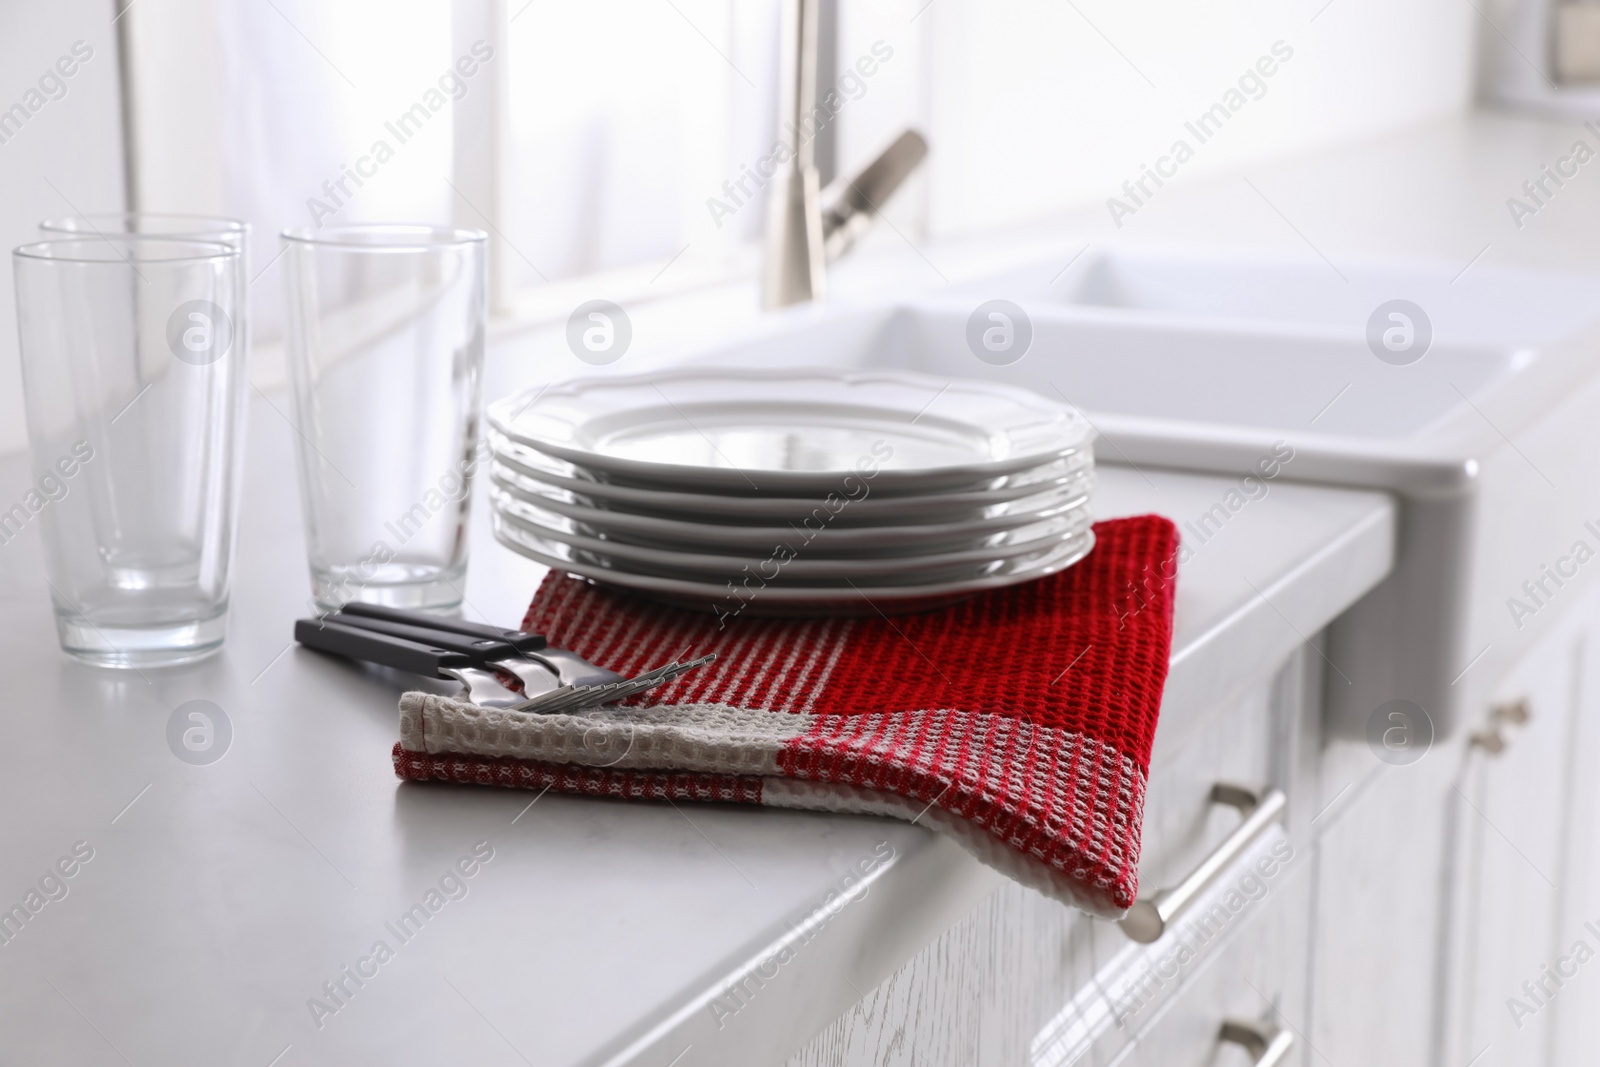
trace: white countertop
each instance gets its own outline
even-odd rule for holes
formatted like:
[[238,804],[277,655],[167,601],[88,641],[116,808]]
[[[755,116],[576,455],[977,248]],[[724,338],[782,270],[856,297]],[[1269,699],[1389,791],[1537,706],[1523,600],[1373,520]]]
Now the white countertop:
[[[718,1064],[756,1062],[803,1043],[989,891],[997,877],[925,830],[888,820],[769,810],[629,804],[529,794],[396,781],[389,761],[402,676],[365,672],[288,645],[291,619],[304,612],[307,588],[288,425],[257,399],[230,642],[214,660],[142,678],[69,664],[58,654],[33,529],[0,552],[0,664],[13,676],[7,773],[0,777],[0,907],[9,908],[80,840],[94,856],[0,953],[0,1051],[19,1062],[267,1064],[356,1063]],[[1439,119],[1367,142],[1218,177],[1175,183],[1118,232],[1100,207],[1027,232],[909,249],[885,232],[833,272],[840,299],[858,300],[981,275],[1110,239],[1319,253],[1594,269],[1600,186],[1587,170],[1518,230],[1504,201],[1585,133],[1577,124],[1474,115]],[[1369,587],[1388,568],[1395,511],[1384,495],[1276,484],[1267,498],[1248,504],[1180,571],[1175,648],[1156,746],[1178,745],[1206,709],[1269,669]],[[883,841],[896,858],[876,869],[868,896],[843,910],[720,1032],[704,1000],[811,910]],[[368,952],[393,922],[481,840],[494,857],[319,1030],[306,1002]],[[1104,467],[1096,507],[1102,517],[1156,510],[1183,522],[1219,501],[1228,480]],[[747,285],[644,307],[635,316],[636,338],[654,333],[662,350],[756,318]],[[467,613],[501,622],[517,620],[541,570],[494,545],[477,523]],[[583,373],[551,329],[501,340],[485,382],[489,399],[543,378]],[[222,706],[236,731],[229,754],[213,766],[188,767],[167,751],[164,726],[176,705],[200,697]],[[15,499],[25,478],[20,456],[0,459],[0,499]]]
[[[58,654],[35,530],[0,551],[0,665],[12,677],[0,809],[8,813],[0,857],[0,906],[10,907],[80,840],[94,852],[66,883],[68,896],[46,904],[0,952],[0,1048],[15,1062],[273,1064],[356,1063],[584,1064],[619,1061],[687,1065],[757,1062],[773,1049],[798,1047],[994,887],[998,877],[923,829],[883,819],[768,810],[617,803],[510,791],[398,782],[389,763],[404,676],[368,671],[289,645],[292,619],[306,613],[307,582],[287,423],[256,398],[234,607],[226,649],[204,664],[140,675],[81,667]],[[1157,745],[1173,742],[1203,709],[1269,667],[1377,580],[1389,566],[1394,508],[1385,495],[1275,484],[1269,496],[1246,506],[1180,571],[1173,667]],[[896,858],[876,871],[869,895],[831,920],[749,1007],[719,1031],[703,999],[836,889],[848,868],[885,842]],[[392,934],[386,929],[480,841],[494,851],[466,888],[384,964],[319,1029],[306,1002]],[[1100,516],[1156,511],[1184,521],[1220,501],[1228,480],[1108,467],[1100,476]],[[477,522],[468,591],[471,614],[515,623],[542,571],[495,545]],[[224,708],[235,734],[225,758],[207,767],[183,764],[166,748],[166,720],[179,703],[199,697]],[[17,456],[0,462],[0,499],[19,495],[27,474]]]

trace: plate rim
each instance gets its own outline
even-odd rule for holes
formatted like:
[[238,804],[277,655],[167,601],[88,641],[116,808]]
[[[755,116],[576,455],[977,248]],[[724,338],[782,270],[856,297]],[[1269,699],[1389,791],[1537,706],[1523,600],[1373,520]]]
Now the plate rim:
[[[797,511],[804,511],[823,502],[821,497],[737,496],[700,491],[678,493],[663,489],[650,489],[603,482],[590,482],[545,471],[532,470],[520,459],[494,450],[491,440],[492,461],[510,466],[531,480],[544,483],[554,488],[607,498],[638,507],[673,507],[673,501],[689,501],[692,506],[708,506],[705,502],[716,501],[712,508],[726,508],[729,514],[746,513],[751,504],[776,509],[794,506]],[[1047,481],[1025,485],[941,493],[936,496],[942,504],[953,497],[989,498],[986,504],[983,499],[961,499],[948,504],[951,509],[980,508],[1009,504],[1061,486],[1068,480],[1098,466],[1091,450],[1082,466]],[[859,502],[886,513],[915,510],[911,505],[935,499],[933,494],[881,496]],[[630,494],[643,494],[652,499],[630,499]],[[569,462],[558,457],[545,456],[558,462]],[[1057,462],[1061,457],[1056,457],[1039,466]]]
[[[957,385],[987,393],[1033,402],[1039,408],[1060,413],[1081,424],[1077,439],[1056,449],[996,460],[904,470],[884,469],[877,473],[891,484],[915,482],[932,487],[936,482],[954,479],[978,480],[1009,475],[1092,446],[1098,432],[1079,408],[1018,386],[975,378],[950,378],[934,389],[939,378],[918,372],[890,369],[847,369],[813,366],[762,368],[681,366],[627,376],[587,376],[544,387],[518,409],[518,417],[541,401],[565,394],[576,399],[575,390],[651,386],[698,379],[722,378],[747,381],[830,380],[845,386],[875,382],[891,383],[932,392],[934,401]],[[503,414],[532,390],[525,390],[492,402],[486,409],[486,420],[494,430],[528,448],[578,465],[643,479],[738,488],[746,482],[758,497],[764,491],[753,485],[744,469],[662,463],[612,456],[529,435],[513,428]],[[851,475],[853,470],[803,471],[751,468],[777,488],[828,485]]]
[[[495,508],[497,515],[533,533],[576,549],[601,555],[619,556],[641,566],[651,566],[658,562],[668,564],[673,557],[701,560],[726,560],[729,566],[758,567],[764,560],[758,555],[740,555],[697,552],[676,552],[619,542],[608,542],[581,534],[554,530],[539,523]],[[969,563],[977,567],[987,561],[982,557],[991,548],[981,547],[946,553],[933,553],[923,556],[809,559],[796,557],[790,563],[846,565],[846,569],[870,574],[874,569],[887,573],[903,573],[916,570],[914,564],[937,560],[928,567],[954,567]],[[1071,538],[1073,532],[1042,536],[1001,551],[997,545],[990,562],[1002,562],[1047,549],[1051,540]],[[1088,526],[1093,526],[1094,519],[1086,501],[1081,507]],[[826,575],[816,580],[834,580]],[[732,580],[736,573],[723,576]],[[970,559],[960,559],[951,557],[978,557]]]
[[[1083,548],[1036,570],[921,586],[872,586],[870,597],[858,586],[789,588],[763,587],[757,594],[775,603],[820,605],[845,600],[851,597],[871,603],[876,600],[892,603],[940,596],[977,593],[1010,587],[1058,573],[1082,561],[1095,547],[1097,538],[1092,524],[1082,532]],[[638,592],[681,597],[710,603],[727,599],[725,587],[699,582],[614,571],[585,564],[581,566],[546,556],[528,547],[502,538],[497,522],[492,534],[502,546],[553,570],[574,574],[581,578]]]
[[[1046,505],[989,519],[968,519],[957,522],[935,523],[888,522],[840,527],[824,527],[816,535],[839,547],[869,547],[895,537],[918,538],[951,538],[1003,533],[1055,517],[1093,499],[1093,481],[1068,497],[1066,484],[1042,491],[1056,496]],[[599,509],[539,495],[535,500],[531,491],[507,482],[503,475],[491,468],[488,477],[491,492],[498,490],[533,506],[544,507],[573,521],[600,527],[611,525],[624,532],[642,536],[691,539],[697,531],[707,530],[748,532],[750,543],[788,536],[793,526],[742,525],[641,514],[629,511]],[[671,529],[647,529],[630,523],[667,526]],[[714,542],[734,548],[732,539]],[[557,487],[544,487],[554,492],[571,492]],[[1082,470],[1070,478],[1085,476]]]

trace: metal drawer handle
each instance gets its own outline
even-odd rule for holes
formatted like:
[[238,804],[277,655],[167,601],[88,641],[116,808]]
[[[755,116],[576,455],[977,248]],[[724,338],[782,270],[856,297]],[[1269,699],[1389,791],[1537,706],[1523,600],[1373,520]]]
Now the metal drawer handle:
[[1492,708],[1487,725],[1482,729],[1469,735],[1469,744],[1483,749],[1490,755],[1497,756],[1503,753],[1509,741],[1506,727],[1520,727],[1527,724],[1531,716],[1529,702],[1524,698],[1512,702],[1499,704]]
[[1286,1028],[1271,1029],[1257,1022],[1248,1022],[1230,1019],[1223,1022],[1219,1036],[1221,1041],[1239,1045],[1255,1057],[1254,1067],[1273,1067],[1285,1061],[1294,1044],[1294,1034]]
[[1155,942],[1220,875],[1274,823],[1280,819],[1286,806],[1285,794],[1276,788],[1261,792],[1239,785],[1216,783],[1211,789],[1209,803],[1233,806],[1245,816],[1241,824],[1177,885],[1138,899],[1119,924],[1133,941],[1144,943]]

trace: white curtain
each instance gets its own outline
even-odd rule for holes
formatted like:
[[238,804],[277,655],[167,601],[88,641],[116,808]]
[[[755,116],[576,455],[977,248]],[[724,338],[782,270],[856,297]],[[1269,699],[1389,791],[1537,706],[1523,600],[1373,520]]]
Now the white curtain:
[[680,253],[711,256],[760,233],[759,209],[718,223],[705,204],[744,163],[764,154],[776,127],[778,0],[590,0],[584,3],[510,0],[508,111],[504,211],[506,237],[520,251],[507,263],[518,286],[673,258]]
[[[708,204],[768,152],[776,136],[779,0],[343,0],[256,0],[218,5],[209,0],[167,0],[131,7],[137,69],[134,78],[140,207],[145,210],[228,214],[252,223],[257,339],[268,346],[279,334],[278,232],[286,227],[362,221],[456,221],[493,226],[511,250],[499,258],[509,292],[604,271],[663,263],[726,260],[729,252],[758,238],[764,223],[764,194],[749,197],[732,215],[714,213]],[[456,196],[463,179],[450,106],[427,110],[429,97],[492,94],[501,142],[480,158],[499,161],[497,201]],[[486,55],[461,33],[474,20],[484,28]]]

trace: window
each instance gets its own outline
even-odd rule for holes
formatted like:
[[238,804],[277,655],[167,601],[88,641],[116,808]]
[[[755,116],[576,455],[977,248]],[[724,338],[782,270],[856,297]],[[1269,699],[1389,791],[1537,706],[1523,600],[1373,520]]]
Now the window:
[[505,238],[522,253],[507,260],[513,285],[520,286],[653,262],[664,264],[680,254],[704,260],[758,235],[765,216],[758,208],[715,219],[705,206],[743,162],[758,157],[775,135],[778,3],[741,0],[594,0],[579,5],[535,0],[512,17],[505,37],[508,65],[504,215]]
[[[134,143],[134,202],[142,210],[221,213],[246,218],[256,230],[251,269],[265,287],[275,284],[276,233],[285,227],[382,220],[452,222],[490,230],[497,311],[528,307],[521,295],[598,273],[632,271],[664,293],[699,280],[755,268],[754,242],[765,224],[764,197],[748,199],[727,216],[708,210],[708,200],[769,149],[775,135],[780,0],[594,0],[580,4],[541,0],[273,0],[225,5],[173,0],[127,10]],[[277,300],[257,300],[257,339],[270,344],[277,334]]]

